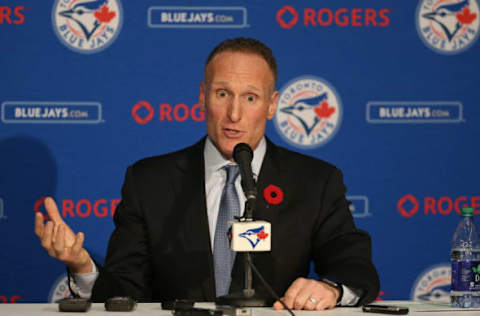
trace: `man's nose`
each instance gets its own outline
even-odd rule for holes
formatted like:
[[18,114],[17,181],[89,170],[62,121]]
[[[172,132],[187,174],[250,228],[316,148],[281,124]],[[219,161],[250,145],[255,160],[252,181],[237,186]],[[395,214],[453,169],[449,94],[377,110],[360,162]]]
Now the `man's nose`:
[[228,111],[228,116],[231,122],[238,122],[241,118],[242,113],[242,109],[240,97],[237,96],[233,98],[231,103],[230,103]]

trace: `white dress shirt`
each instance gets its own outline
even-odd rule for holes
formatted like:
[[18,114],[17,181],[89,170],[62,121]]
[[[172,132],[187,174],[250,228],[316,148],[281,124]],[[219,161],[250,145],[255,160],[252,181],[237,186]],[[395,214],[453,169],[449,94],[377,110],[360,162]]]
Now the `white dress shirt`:
[[[209,228],[211,245],[213,251],[213,245],[217,218],[219,210],[221,197],[226,180],[226,173],[222,168],[229,164],[235,163],[225,158],[224,158],[212,142],[207,136],[204,149],[205,175],[205,187]],[[70,285],[74,291],[78,293],[80,297],[86,298],[90,298],[95,281],[98,277],[98,271],[92,260],[93,270],[91,273],[81,274],[74,273],[71,279]],[[252,171],[256,180],[261,168],[266,151],[266,139],[263,137],[254,152],[252,163]],[[347,287],[343,285],[343,296],[340,305],[349,306],[355,305],[359,299],[357,295]],[[241,177],[237,177],[235,184],[240,204],[241,215],[243,215],[246,198],[241,187]],[[284,293],[276,293],[282,295]]]

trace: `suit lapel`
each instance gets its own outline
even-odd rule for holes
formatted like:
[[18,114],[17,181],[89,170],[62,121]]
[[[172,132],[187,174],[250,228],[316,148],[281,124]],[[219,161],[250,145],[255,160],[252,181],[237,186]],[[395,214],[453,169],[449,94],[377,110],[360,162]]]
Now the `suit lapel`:
[[202,276],[199,280],[203,296],[206,300],[211,300],[215,298],[215,287],[213,267],[213,257],[211,247],[208,220],[208,216],[206,206],[205,183],[204,160],[204,154],[203,154],[205,138],[188,149],[186,153],[176,162],[181,175],[174,183],[176,195],[175,200],[180,201],[177,207],[184,215],[182,222],[185,232],[182,237],[184,238],[182,243],[187,253],[200,254],[194,258],[184,258],[184,260],[199,260],[195,264],[198,268],[197,273]]
[[[284,170],[280,164],[281,160],[278,151],[278,147],[276,146],[267,139],[267,150],[258,179],[257,186],[258,191],[257,196],[256,209],[254,215],[254,220],[264,220],[271,223],[272,231],[271,252],[259,252],[254,254],[254,263],[260,272],[270,285],[274,286],[275,279],[274,275],[276,271],[272,268],[276,266],[275,261],[275,255],[282,251],[278,241],[279,239],[274,228],[278,227],[277,223],[279,218],[280,209],[285,202],[281,200],[288,198],[288,191],[286,194],[285,189],[288,185]],[[265,293],[264,286],[258,278],[254,278],[254,285],[261,293]],[[284,293],[276,293],[281,295]]]
[[267,139],[267,149],[257,181],[257,194],[256,209],[254,215],[254,220],[265,220],[271,222],[273,227],[278,215],[278,209],[283,203],[277,203],[281,198],[276,196],[276,195],[280,189],[283,193],[286,182],[284,170],[281,166],[277,147]]

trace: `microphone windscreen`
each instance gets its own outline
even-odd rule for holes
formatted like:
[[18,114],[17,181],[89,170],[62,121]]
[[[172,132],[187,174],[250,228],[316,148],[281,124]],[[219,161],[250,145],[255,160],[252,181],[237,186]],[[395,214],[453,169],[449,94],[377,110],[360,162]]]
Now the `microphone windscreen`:
[[233,153],[233,157],[236,163],[239,164],[240,164],[239,159],[243,152],[244,153],[248,153],[248,157],[249,162],[251,162],[253,158],[253,152],[251,148],[248,144],[244,143],[238,143],[234,148]]

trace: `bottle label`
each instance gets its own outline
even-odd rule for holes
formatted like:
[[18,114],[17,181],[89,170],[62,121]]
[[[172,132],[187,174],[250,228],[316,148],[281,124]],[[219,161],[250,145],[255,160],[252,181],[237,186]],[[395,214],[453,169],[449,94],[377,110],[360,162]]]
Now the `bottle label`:
[[453,261],[452,264],[452,270],[451,291],[480,291],[480,261]]

